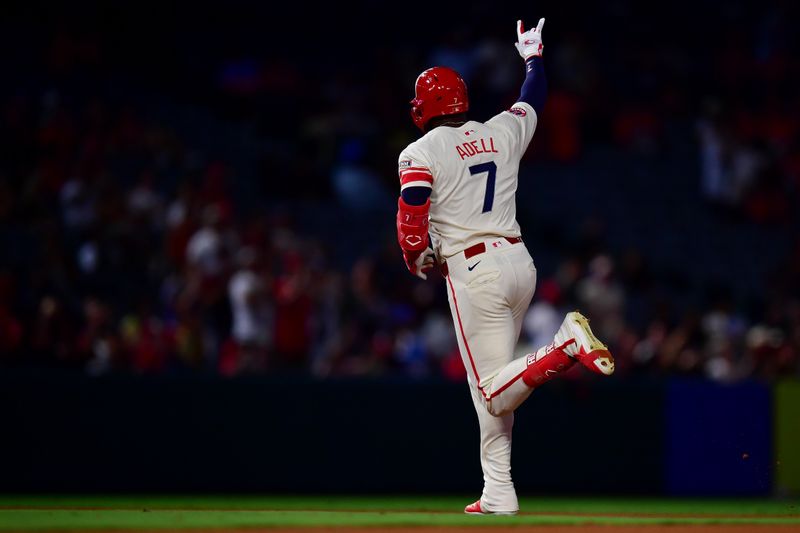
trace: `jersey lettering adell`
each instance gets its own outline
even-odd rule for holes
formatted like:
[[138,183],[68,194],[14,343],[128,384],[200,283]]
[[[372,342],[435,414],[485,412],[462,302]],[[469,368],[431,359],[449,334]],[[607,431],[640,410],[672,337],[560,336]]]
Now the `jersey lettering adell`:
[[399,158],[399,171],[401,188],[420,186],[432,187],[429,230],[432,247],[440,259],[446,258],[478,242],[495,236],[508,237],[520,237],[520,229],[516,219],[515,193],[517,188],[519,163],[529,144],[536,128],[537,118],[534,109],[525,102],[517,102],[511,109],[493,117],[485,123],[470,121],[459,127],[442,126],[435,128],[403,150]]

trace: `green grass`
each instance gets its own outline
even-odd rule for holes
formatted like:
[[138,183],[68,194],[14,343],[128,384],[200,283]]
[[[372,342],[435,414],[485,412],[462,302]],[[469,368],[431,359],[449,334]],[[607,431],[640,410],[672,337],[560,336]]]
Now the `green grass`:
[[612,525],[683,524],[725,524],[800,525],[800,502],[766,500],[672,499],[641,499],[529,498],[521,500],[521,513],[528,513],[512,517],[477,517],[464,515],[461,511],[468,498],[438,497],[264,497],[246,496],[208,497],[156,496],[16,497],[0,496],[0,530],[214,528],[297,526],[463,526],[605,524]]

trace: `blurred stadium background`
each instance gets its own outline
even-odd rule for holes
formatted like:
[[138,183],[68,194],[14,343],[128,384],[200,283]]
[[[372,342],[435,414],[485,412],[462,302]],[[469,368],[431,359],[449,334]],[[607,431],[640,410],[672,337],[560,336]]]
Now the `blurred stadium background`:
[[[5,422],[0,447],[0,491],[104,491],[479,492],[478,435],[440,275],[423,282],[406,273],[394,235],[397,154],[417,134],[407,114],[415,76],[434,63],[452,66],[468,80],[475,119],[484,120],[515,102],[524,73],[513,45],[515,20],[548,17],[544,37],[550,98],[521,171],[517,212],[541,280],[523,330],[520,353],[550,340],[566,309],[583,309],[617,358],[617,376],[602,384],[578,370],[535,393],[520,411],[515,436],[515,482],[527,494],[785,495],[800,492],[800,71],[796,3],[741,0],[650,3],[619,0],[599,3],[474,3],[281,5],[255,2],[195,3],[32,2],[4,5],[0,31],[0,390]],[[608,462],[586,464],[587,446]]]

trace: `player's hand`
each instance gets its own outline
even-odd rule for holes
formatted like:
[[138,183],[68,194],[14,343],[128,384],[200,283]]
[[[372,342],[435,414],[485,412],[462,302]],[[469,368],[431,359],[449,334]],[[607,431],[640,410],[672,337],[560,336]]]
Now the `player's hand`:
[[427,247],[423,252],[408,252],[404,251],[403,253],[407,268],[413,274],[424,280],[427,280],[427,273],[435,266],[435,254],[431,247]]
[[543,50],[542,35],[542,31],[545,19],[540,17],[537,27],[526,32],[524,28],[522,20],[517,20],[517,31],[518,41],[514,44],[522,58],[526,61],[532,57],[542,56]]

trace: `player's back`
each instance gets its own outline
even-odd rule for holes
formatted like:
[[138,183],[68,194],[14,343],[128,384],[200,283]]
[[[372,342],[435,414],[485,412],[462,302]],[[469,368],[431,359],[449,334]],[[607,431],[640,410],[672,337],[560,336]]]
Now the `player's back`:
[[443,126],[436,127],[402,152],[399,163],[402,182],[403,175],[428,170],[432,177],[432,185],[429,229],[433,247],[439,257],[448,257],[479,241],[496,236],[520,237],[520,229],[516,219],[515,195],[518,182],[519,161],[529,143],[536,125],[535,111],[526,103],[517,103],[513,107],[484,123],[469,121],[459,127]]

